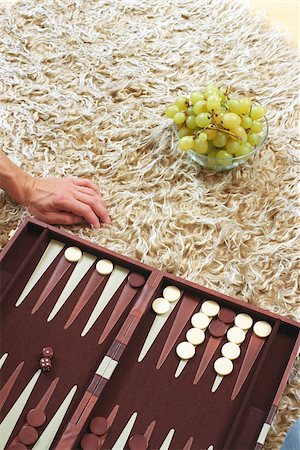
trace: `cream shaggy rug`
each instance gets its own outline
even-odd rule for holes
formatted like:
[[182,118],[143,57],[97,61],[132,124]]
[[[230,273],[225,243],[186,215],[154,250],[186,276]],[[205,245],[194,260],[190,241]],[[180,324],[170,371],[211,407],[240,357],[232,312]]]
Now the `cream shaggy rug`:
[[[113,220],[112,226],[103,226],[100,231],[74,227],[69,231],[154,266],[292,318],[297,318],[297,260],[300,255],[297,224],[299,211],[297,184],[298,158],[296,151],[298,135],[297,125],[299,61],[297,52],[280,36],[268,30],[236,0],[163,0],[35,0],[26,0],[1,13],[0,111],[1,147],[13,161],[32,174],[44,177],[48,175],[88,177],[100,185]],[[179,93],[187,93],[209,82],[232,85],[237,92],[248,93],[267,106],[270,129],[268,143],[262,152],[244,168],[222,174],[205,173],[178,150],[171,121],[164,117],[164,109]],[[278,449],[286,431],[297,415],[297,373],[294,369],[266,443],[265,449]],[[14,203],[2,192],[0,198],[0,246],[7,242],[9,231],[17,226],[28,213]]]

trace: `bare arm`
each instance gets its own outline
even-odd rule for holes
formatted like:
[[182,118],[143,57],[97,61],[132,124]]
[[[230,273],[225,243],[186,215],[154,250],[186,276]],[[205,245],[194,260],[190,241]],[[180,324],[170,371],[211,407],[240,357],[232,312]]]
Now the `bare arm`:
[[4,189],[10,197],[20,204],[27,206],[30,212],[38,219],[48,223],[57,224],[73,224],[80,223],[84,218],[92,227],[99,228],[100,224],[99,219],[106,224],[111,222],[105,205],[103,201],[99,190],[97,186],[89,180],[80,178],[67,178],[61,179],[49,177],[50,178],[36,178],[31,176],[11,162],[7,156],[0,149],[0,188]]

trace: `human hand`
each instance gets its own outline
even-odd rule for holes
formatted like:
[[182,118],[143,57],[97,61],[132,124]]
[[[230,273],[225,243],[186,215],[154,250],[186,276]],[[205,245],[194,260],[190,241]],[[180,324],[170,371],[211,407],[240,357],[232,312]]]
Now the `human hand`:
[[47,223],[70,225],[80,223],[83,219],[95,228],[100,228],[99,218],[103,223],[111,223],[109,216],[98,187],[88,179],[76,178],[66,178],[62,179],[56,178],[38,178],[28,177],[24,185],[23,199],[21,203],[27,206],[30,212],[38,219]]

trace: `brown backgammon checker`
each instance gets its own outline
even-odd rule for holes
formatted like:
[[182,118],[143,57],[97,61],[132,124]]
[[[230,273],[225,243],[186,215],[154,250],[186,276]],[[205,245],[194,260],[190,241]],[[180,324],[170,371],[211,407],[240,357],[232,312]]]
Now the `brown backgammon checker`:
[[41,409],[36,408],[31,410],[30,410],[27,415],[26,418],[28,425],[29,425],[36,428],[41,426],[45,423],[46,419],[46,415],[44,411]]
[[143,435],[136,434],[136,435],[131,436],[128,442],[128,446],[130,450],[147,450],[148,446],[148,442],[147,438]]
[[88,433],[90,434],[87,434],[82,438],[80,443],[82,450],[98,450],[99,444],[99,440],[98,436],[92,433]]
[[11,444],[7,449],[8,450],[26,450],[29,448],[26,445],[20,442],[16,442],[18,443]]
[[[30,446],[31,450],[69,450],[80,447],[81,440],[89,433],[97,437],[97,450],[128,448],[130,438],[138,435],[146,437],[149,449],[220,450],[260,449],[277,407],[297,352],[299,341],[299,324],[293,321],[156,269],[48,225],[29,219],[16,232],[0,255],[0,274],[4,287],[0,294],[3,325],[1,332],[2,345],[0,357],[1,391],[20,363],[24,363],[1,409],[3,420],[0,424],[0,450],[22,443],[16,442],[22,427],[34,427],[39,435],[38,440]],[[179,360],[174,349],[182,337],[193,348],[203,340],[204,324],[211,326],[211,330],[206,330],[207,342],[212,334],[218,340],[222,331],[219,321],[234,330],[229,333],[230,342],[221,342],[219,353],[205,371],[205,376],[194,386],[193,381],[200,359],[206,349],[201,347],[189,362],[179,378],[173,377]],[[247,349],[253,340],[246,332],[251,322],[247,316],[256,322],[267,322],[273,329],[268,337],[257,336],[264,342],[256,356],[237,396],[231,401],[231,395],[247,353]],[[96,261],[102,258],[112,262],[114,270],[99,287],[99,299],[96,294],[87,302],[70,327],[64,328],[95,267]],[[82,253],[81,261],[74,262],[46,298],[37,314],[31,314],[31,310],[49,282],[65,250],[70,247],[78,247]],[[108,432],[98,436],[91,432],[90,425],[93,418],[101,417],[108,420],[113,412],[114,418]],[[55,351],[50,372],[42,373],[37,367],[45,345],[51,346]],[[131,279],[130,274],[139,274],[146,280],[142,286],[130,286],[136,291],[130,302],[126,291]],[[160,297],[167,301],[169,312],[157,317],[152,308],[153,301]],[[224,378],[221,387],[213,394],[210,389],[215,376],[213,365]],[[41,407],[40,401],[58,376],[59,380],[46,407]],[[30,410],[43,410],[47,420],[38,427],[44,419],[39,412],[30,418]],[[186,322],[185,298],[191,298],[189,317]],[[155,419],[155,426],[149,439],[145,431]],[[194,325],[187,323],[197,310],[203,314],[196,317]],[[138,358],[146,341],[146,351]],[[150,332],[155,321],[155,334]],[[15,260],[21,261],[16,268]]]
[[89,426],[92,433],[96,434],[97,436],[101,436],[107,433],[110,427],[108,420],[104,417],[99,417],[101,416],[97,417],[94,417],[91,421]]
[[21,443],[25,444],[26,445],[31,445],[35,443],[38,437],[38,433],[36,429],[33,427],[28,425],[24,425],[26,426],[23,426],[19,433],[18,437]]

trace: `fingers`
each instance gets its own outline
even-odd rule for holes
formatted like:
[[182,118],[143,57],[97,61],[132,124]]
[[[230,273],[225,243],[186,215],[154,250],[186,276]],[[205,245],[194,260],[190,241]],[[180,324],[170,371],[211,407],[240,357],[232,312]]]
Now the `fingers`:
[[68,212],[63,212],[59,211],[55,212],[44,212],[42,213],[38,211],[32,211],[32,213],[37,219],[49,224],[73,225],[76,224],[81,223],[83,219],[80,217]]
[[80,192],[87,195],[92,196],[95,198],[100,199],[102,200],[102,196],[101,193],[97,193],[92,189],[87,187],[81,186],[77,186],[76,184],[76,188],[75,188],[77,192]]
[[101,195],[100,192],[99,187],[91,181],[87,179],[83,178],[73,178],[72,180],[73,184],[91,189],[99,195]]
[[82,192],[77,192],[76,197],[80,202],[90,206],[90,207],[96,215],[97,217],[101,219],[102,222],[107,223],[111,223],[108,212],[105,205],[101,199],[81,193]]
[[[69,198],[62,199],[61,208],[75,215],[83,217],[92,227],[99,229],[100,227],[99,219],[97,215],[93,210],[90,205],[86,203],[79,200],[75,199],[70,200]],[[111,223],[107,213],[107,217],[101,210],[101,217],[100,215],[101,220],[106,223]]]

